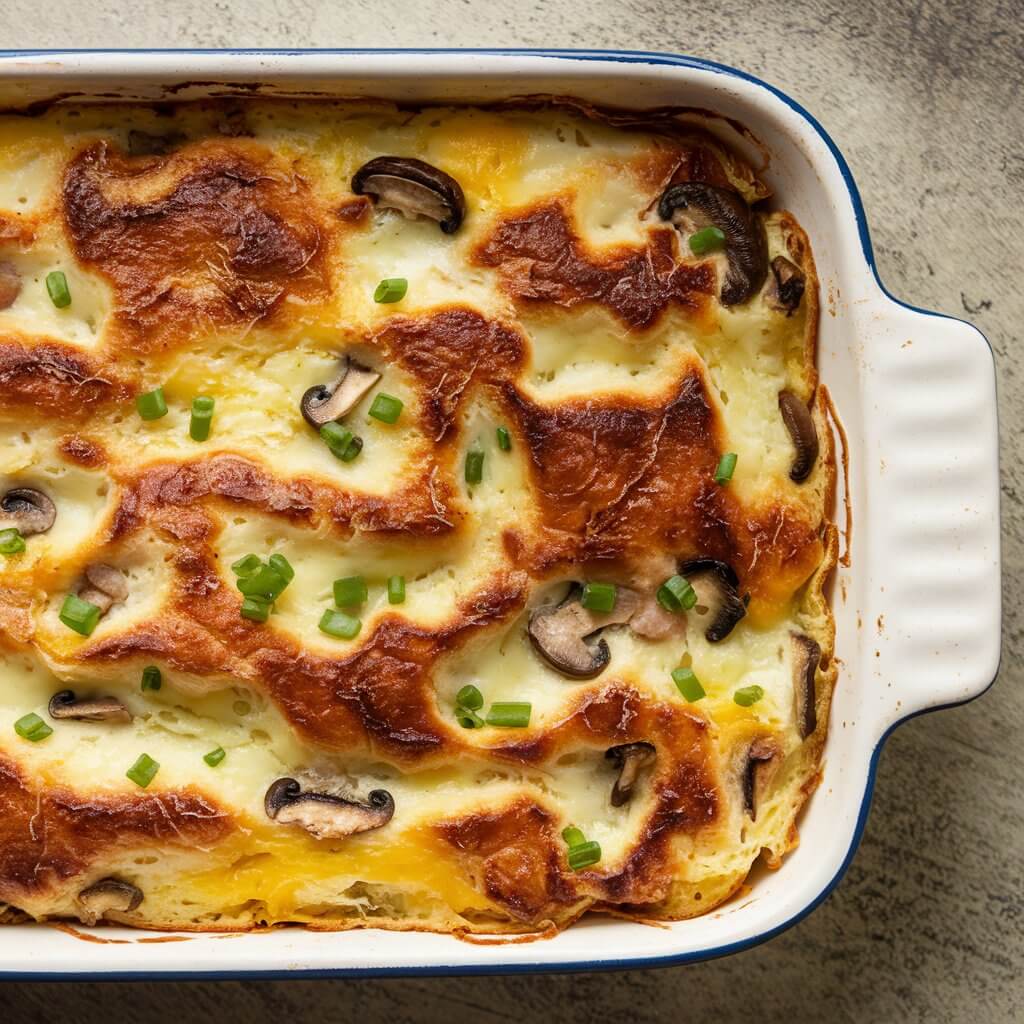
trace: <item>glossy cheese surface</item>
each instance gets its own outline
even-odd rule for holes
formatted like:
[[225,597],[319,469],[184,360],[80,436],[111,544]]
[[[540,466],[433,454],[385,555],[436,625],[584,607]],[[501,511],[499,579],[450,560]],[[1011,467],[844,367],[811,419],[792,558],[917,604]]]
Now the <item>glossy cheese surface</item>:
[[[65,917],[180,929],[241,929],[298,921],[315,928],[380,927],[526,933],[567,925],[591,908],[665,920],[705,913],[737,890],[762,851],[772,864],[796,843],[795,815],[817,781],[835,671],[832,621],[823,587],[836,554],[831,509],[835,465],[814,366],[818,306],[811,245],[789,213],[772,209],[767,187],[713,136],[684,118],[626,119],[555,102],[487,109],[254,101],[238,106],[57,106],[37,116],[0,116],[0,266],[18,292],[0,313],[0,498],[19,487],[44,492],[57,512],[52,526],[0,561],[0,904],[10,919]],[[779,309],[772,271],[746,302],[726,306],[719,299],[729,253],[693,254],[685,231],[658,217],[658,199],[669,185],[702,181],[752,204],[771,258],[785,256],[807,280],[796,309]],[[612,623],[587,641],[607,645],[608,665],[593,678],[568,678],[540,656],[526,633],[531,616],[591,580],[644,600],[659,629]],[[356,169],[379,155],[419,158],[455,178],[465,197],[465,219],[452,235],[352,192]],[[279,778],[296,778],[303,790],[363,803],[374,789],[390,793],[395,813],[381,828],[326,839],[268,816],[264,794]],[[723,639],[709,640],[705,605],[672,615],[652,600],[660,584],[696,557],[729,566],[745,613]],[[306,390],[333,381],[345,356],[381,375],[342,423],[364,443],[353,461],[340,461],[299,412]],[[283,554],[296,573],[264,624],[244,618],[232,563]],[[127,587],[87,637],[67,628],[59,611],[98,564],[115,568]],[[356,637],[341,640],[318,629],[337,579],[358,574],[369,587]],[[469,683],[492,703],[529,702],[528,726],[462,728],[455,695]],[[783,390],[808,406],[821,448],[808,478],[793,481],[794,444],[779,409]],[[49,699],[60,690],[121,701],[126,721],[52,719]],[[655,748],[622,806],[611,805],[617,770],[605,751],[639,741]],[[91,913],[81,892],[108,878],[141,891],[137,906]],[[598,862],[573,871],[562,832],[570,824],[601,845]],[[208,440],[190,438],[190,403],[199,394],[216,400]],[[671,678],[675,668],[691,667],[707,695],[690,703]],[[818,645],[810,697],[801,690],[800,638]],[[143,421],[135,399],[160,386],[169,412]],[[404,403],[395,424],[367,415],[379,392]],[[144,789],[125,774],[143,752],[160,765]],[[56,308],[45,286],[49,273],[63,271],[72,302]],[[34,743],[13,726],[33,712],[54,730]],[[373,301],[383,278],[407,279],[400,302]],[[483,452],[482,481],[465,482],[468,452]],[[722,454],[738,456],[728,484],[713,479]],[[404,576],[405,602],[389,604],[387,580]],[[140,688],[146,666],[160,668],[161,689]],[[754,686],[762,696],[745,706],[735,693]],[[213,767],[203,757],[219,746],[227,756]]]

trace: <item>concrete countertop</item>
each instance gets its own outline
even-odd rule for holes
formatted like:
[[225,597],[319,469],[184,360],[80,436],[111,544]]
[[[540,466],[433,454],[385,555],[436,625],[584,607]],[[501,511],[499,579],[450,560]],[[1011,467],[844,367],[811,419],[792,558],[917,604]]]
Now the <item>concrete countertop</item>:
[[1020,279],[1024,258],[1024,21],[1019,0],[978,0],[974,4],[825,0],[805,4],[744,0],[718,5],[677,0],[567,1],[419,0],[415,3],[344,0],[319,4],[306,0],[49,0],[6,0],[3,47],[506,46],[660,49],[689,53],[738,66],[781,87],[817,116],[846,154],[863,194],[882,278],[893,294],[911,303],[970,319],[987,334],[999,365],[1003,473],[1005,645],[1001,680],[985,697],[966,707],[919,718],[895,731],[881,758],[874,804],[862,846],[842,884],[812,916],[767,945],[721,961],[660,971],[547,977],[252,983],[97,984],[1,986],[5,1021],[279,1021],[622,1020],[906,1022],[999,1024],[1024,1017],[1024,794],[1024,621],[1017,591],[1024,556],[1024,471],[1016,457],[1024,415],[1024,379],[1016,367],[1024,309]]

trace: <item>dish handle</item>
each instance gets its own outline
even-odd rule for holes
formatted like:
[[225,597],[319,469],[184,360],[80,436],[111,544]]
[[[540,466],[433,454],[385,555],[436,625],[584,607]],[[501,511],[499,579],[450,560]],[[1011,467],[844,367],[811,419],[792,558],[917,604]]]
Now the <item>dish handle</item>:
[[973,325],[942,315],[916,310],[887,298],[861,326],[867,339],[863,421],[867,442],[860,480],[869,518],[865,603],[870,615],[864,623],[865,659],[877,676],[882,731],[900,719],[931,708],[963,702],[981,694],[993,682],[999,666],[1001,622],[998,433],[994,357],[986,339]]

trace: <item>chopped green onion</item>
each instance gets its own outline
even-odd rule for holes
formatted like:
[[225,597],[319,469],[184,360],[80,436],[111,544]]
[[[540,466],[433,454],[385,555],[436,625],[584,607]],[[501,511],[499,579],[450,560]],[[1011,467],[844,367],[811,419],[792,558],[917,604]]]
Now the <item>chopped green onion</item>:
[[379,303],[392,303],[400,301],[407,293],[408,284],[407,279],[402,278],[382,279],[377,286],[374,293],[374,302]]
[[764,695],[764,689],[760,686],[756,684],[741,688],[735,691],[733,698],[736,704],[744,707],[748,707],[756,703],[762,699]]
[[588,582],[584,585],[580,602],[583,607],[589,610],[606,613],[614,609],[617,598],[617,587],[613,584],[598,582]]
[[465,459],[464,476],[467,484],[478,484],[482,481],[484,458],[484,451],[475,448],[468,450]]
[[586,841],[583,832],[579,829],[573,826],[568,826],[562,832],[562,837],[570,849],[584,844]]
[[241,616],[252,621],[261,622],[266,622],[270,613],[271,603],[263,598],[252,596],[246,596],[242,603],[240,612]]
[[705,697],[706,693],[699,680],[691,668],[681,667],[672,671],[671,675],[681,695],[689,702],[695,702]]
[[723,485],[731,480],[737,461],[737,453],[726,453],[721,457],[714,476],[714,479],[717,484]]
[[344,461],[347,453],[354,439],[353,433],[337,422],[332,421],[322,425],[318,433],[334,456]]
[[142,691],[157,691],[161,689],[162,683],[162,674],[159,668],[155,666],[148,666],[142,671],[141,686]]
[[472,684],[468,684],[460,689],[456,696],[456,703],[462,707],[467,709],[476,711],[482,708],[484,701],[483,697],[479,689]]
[[284,555],[276,553],[270,556],[268,560],[269,566],[277,572],[284,580],[287,586],[294,578],[295,573],[293,568]]
[[364,443],[362,438],[354,435],[345,450],[340,456],[341,461],[346,462],[351,462],[361,453]]
[[192,400],[190,427],[190,437],[197,442],[206,441],[209,436],[215,402],[212,397],[198,396]]
[[287,587],[288,582],[278,570],[268,565],[262,565],[256,572],[251,575],[239,578],[236,584],[240,592],[247,597],[257,597],[269,602],[276,600]]
[[59,614],[60,620],[71,629],[83,636],[89,636],[94,631],[102,614],[99,607],[74,595],[69,594],[65,598]]
[[532,705],[526,702],[500,702],[492,704],[486,718],[487,724],[495,727],[508,728],[523,728],[528,726],[531,717]]
[[386,424],[393,424],[398,420],[403,408],[403,402],[396,397],[383,393],[378,393],[371,404],[368,415]]
[[335,604],[340,607],[354,607],[362,604],[367,600],[368,592],[367,584],[362,576],[358,575],[334,580],[333,591]]
[[142,788],[146,788],[150,783],[157,773],[160,767],[159,763],[153,759],[147,754],[143,753],[137,759],[130,769],[126,772],[126,776]]
[[151,391],[137,396],[136,401],[137,410],[141,418],[146,421],[153,421],[166,415],[168,410],[164,396],[162,386]]
[[595,841],[588,841],[570,848],[567,857],[569,866],[572,870],[577,871],[596,863],[601,859],[601,851],[600,844]]
[[0,553],[7,556],[21,553],[26,550],[25,541],[17,528],[7,528],[0,531]]
[[203,760],[211,767],[215,767],[221,763],[226,757],[226,753],[222,747],[218,747],[203,756]]
[[45,282],[48,293],[54,306],[58,308],[64,308],[70,305],[71,297],[65,274],[61,271],[53,271],[48,273]]
[[388,602],[393,605],[404,603],[406,597],[405,580],[404,576],[397,575],[389,577],[387,584],[387,590]]
[[484,720],[474,711],[470,709],[460,706],[456,706],[455,716],[460,726],[467,729],[478,728],[482,728],[485,724]]
[[680,575],[675,575],[664,582],[657,592],[656,596],[660,605],[668,611],[675,613],[693,608],[697,602],[697,595],[690,582]]
[[503,426],[499,426],[496,430],[497,442],[500,449],[507,452],[511,450],[511,436],[509,430]]
[[250,553],[235,561],[230,567],[237,576],[243,577],[247,577],[252,575],[262,567],[262,560],[256,555]]
[[323,614],[319,623],[319,630],[331,636],[344,639],[352,639],[358,634],[361,628],[361,620],[339,611],[327,610]]
[[689,246],[694,255],[701,255],[721,249],[725,244],[725,234],[720,228],[713,226],[708,226],[694,233],[689,239]]
[[40,716],[34,713],[30,713],[17,720],[14,724],[15,732],[23,738],[32,742],[38,742],[52,734],[53,730]]

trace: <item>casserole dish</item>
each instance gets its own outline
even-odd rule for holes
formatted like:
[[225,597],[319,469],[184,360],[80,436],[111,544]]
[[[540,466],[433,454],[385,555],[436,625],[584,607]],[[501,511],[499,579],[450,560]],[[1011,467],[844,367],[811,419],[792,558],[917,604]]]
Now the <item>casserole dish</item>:
[[[828,310],[820,334],[819,369],[850,438],[847,500],[856,512],[835,586],[837,649],[843,665],[823,781],[801,822],[803,844],[773,876],[757,879],[751,892],[706,917],[655,930],[615,921],[588,921],[547,943],[467,947],[446,936],[367,932],[331,936],[287,930],[225,946],[210,935],[160,947],[159,963],[143,939],[106,930],[101,935],[123,941],[85,945],[65,932],[30,926],[3,930],[4,966],[13,973],[202,974],[215,964],[214,974],[539,969],[648,965],[718,955],[770,936],[814,906],[841,874],[861,830],[877,745],[887,729],[908,714],[975,696],[995,675],[999,632],[996,434],[992,357],[973,328],[900,307],[881,292],[872,275],[863,218],[844,163],[810,117],[769,89],[727,70],[661,55],[422,53],[393,54],[322,53],[116,54],[45,55],[9,54],[0,65],[0,103],[7,108],[43,103],[58,95],[83,99],[180,100],[227,94],[370,96],[406,101],[481,102],[531,94],[559,94],[634,108],[686,105],[720,114],[719,129],[756,162],[763,155],[780,204],[792,209],[813,240]],[[951,579],[956,580],[956,608],[944,599]]]

